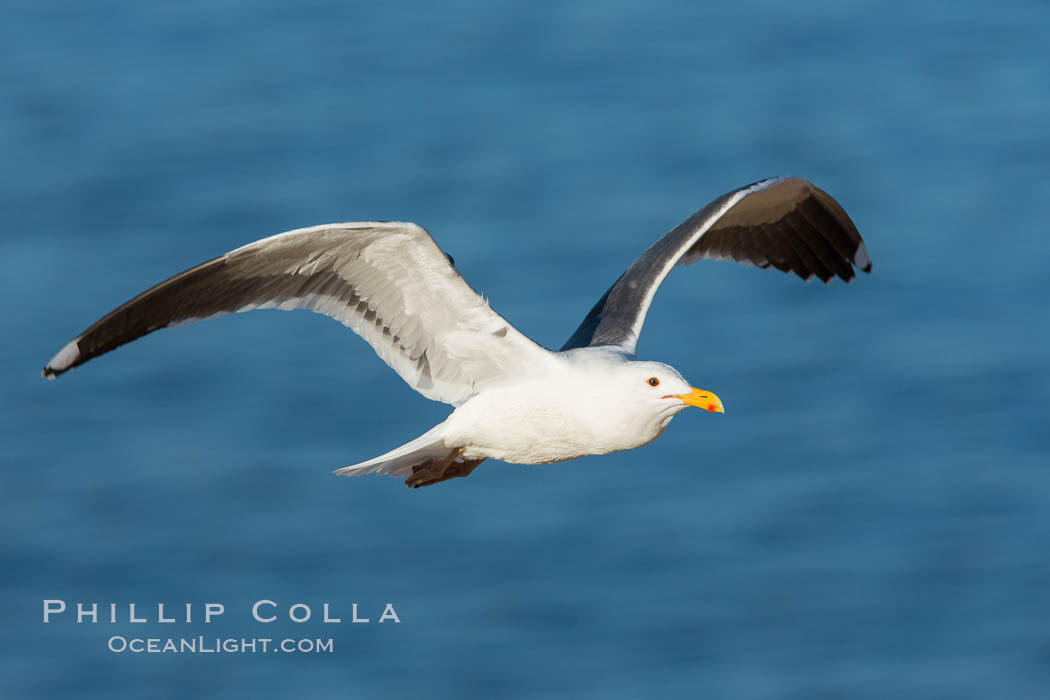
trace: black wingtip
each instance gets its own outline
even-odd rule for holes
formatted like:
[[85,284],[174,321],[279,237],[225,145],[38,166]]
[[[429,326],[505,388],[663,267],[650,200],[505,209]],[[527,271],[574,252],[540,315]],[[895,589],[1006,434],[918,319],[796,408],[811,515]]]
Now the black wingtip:
[[[862,266],[858,264],[856,259],[854,259],[853,264],[856,269],[868,274],[872,271],[872,265],[869,260],[866,265]],[[858,276],[852,267],[848,277],[841,277],[848,284],[852,283]]]
[[870,273],[873,267],[871,259],[866,246],[862,240],[859,244],[853,255],[852,261],[855,266],[866,273]]

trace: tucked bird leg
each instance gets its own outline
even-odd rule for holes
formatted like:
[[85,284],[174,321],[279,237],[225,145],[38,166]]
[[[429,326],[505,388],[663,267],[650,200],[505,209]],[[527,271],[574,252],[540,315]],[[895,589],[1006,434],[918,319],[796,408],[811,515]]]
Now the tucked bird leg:
[[431,485],[454,478],[469,476],[476,467],[482,463],[485,459],[473,460],[468,460],[458,456],[463,452],[462,447],[451,451],[445,458],[429,460],[413,467],[413,474],[405,480],[406,487],[417,488]]

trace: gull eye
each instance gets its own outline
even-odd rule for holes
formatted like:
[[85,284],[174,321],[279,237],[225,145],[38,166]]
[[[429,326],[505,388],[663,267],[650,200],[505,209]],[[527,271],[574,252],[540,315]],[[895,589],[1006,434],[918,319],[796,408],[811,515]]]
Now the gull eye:
[[658,378],[656,377],[653,377],[649,378],[648,383],[650,386],[655,387],[659,386],[660,382]]

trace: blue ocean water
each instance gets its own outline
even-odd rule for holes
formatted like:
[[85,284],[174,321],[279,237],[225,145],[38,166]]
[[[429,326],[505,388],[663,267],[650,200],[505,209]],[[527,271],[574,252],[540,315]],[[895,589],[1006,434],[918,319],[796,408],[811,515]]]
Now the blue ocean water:
[[[4,336],[0,349],[0,524],[0,696],[45,698],[182,697],[966,698],[1050,696],[1050,434],[1047,429],[1050,257],[1046,223],[1050,196],[1050,10],[1045,3],[510,2],[378,3],[304,2],[66,3],[16,0],[0,21],[0,275]],[[417,396],[358,339],[332,320],[305,313],[254,312],[154,334],[47,384],[38,371],[57,349],[107,311],[166,276],[252,240],[292,228],[340,220],[401,219],[425,225],[497,310],[542,344],[559,347],[600,294],[651,241],[723,191],[778,173],[808,177],[841,201],[866,238],[876,269],[853,284],[807,284],[780,274],[710,261],[673,273],[656,298],[639,350],[723,397],[727,414],[682,413],[658,441],[639,450],[534,469],[488,462],[469,478],[411,492],[395,479],[336,479],[330,471],[393,448],[442,419],[448,409]],[[108,651],[110,637],[197,637],[332,638],[333,653],[156,654]],[[71,612],[43,625],[43,600],[123,605],[121,623],[76,624]],[[157,623],[156,604],[195,605],[194,623]],[[278,602],[279,622],[258,624],[249,612],[258,599]],[[313,620],[295,625],[285,616],[292,603],[311,605]],[[227,612],[208,626],[200,621],[204,602],[222,602]],[[128,602],[148,611],[150,623],[127,623]],[[318,622],[325,601],[343,624]],[[377,623],[388,601],[402,622]],[[371,624],[349,623],[353,602]]]

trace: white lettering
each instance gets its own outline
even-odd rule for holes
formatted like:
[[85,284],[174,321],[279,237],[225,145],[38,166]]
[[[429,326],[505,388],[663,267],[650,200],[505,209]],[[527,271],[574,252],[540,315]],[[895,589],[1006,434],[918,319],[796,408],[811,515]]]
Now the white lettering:
[[[300,603],[292,605],[289,609],[289,617],[293,622],[300,623],[308,621],[313,613],[307,605]],[[305,611],[305,615],[302,617],[297,617],[295,613],[296,609],[301,609]]]
[[[133,603],[129,603],[129,623],[146,623],[148,619],[142,618],[135,618],[135,609],[136,605]],[[132,651],[136,651],[133,648]]]
[[224,605],[219,603],[205,603],[205,622],[206,624],[210,623],[213,616],[218,616],[224,614]]
[[276,602],[269,600],[259,600],[252,606],[252,614],[255,620],[262,623],[269,623],[274,621],[278,618],[276,615],[266,618],[261,617],[258,610],[264,605],[268,605],[276,609]]
[[358,604],[353,602],[352,607],[352,623],[368,623],[370,622],[369,618],[358,618]]
[[62,600],[43,600],[43,623],[50,623],[50,615],[63,613],[66,609],[66,603]]
[[341,618],[330,617],[330,603],[323,603],[323,623],[341,623]]
[[111,652],[121,653],[127,648],[127,640],[121,636],[112,636],[108,642],[108,647]]
[[157,623],[174,623],[177,621],[173,618],[164,618],[164,604],[159,602],[158,607],[158,616]]
[[382,623],[388,620],[392,620],[397,623],[401,622],[394,608],[392,603],[387,603],[379,622]]
[[84,604],[77,602],[77,622],[78,624],[83,622],[83,618],[90,616],[92,623],[97,623],[98,619],[98,604],[96,603],[91,604],[90,610],[85,609]]
[[370,622],[371,620],[366,617],[357,617],[357,604],[356,602],[351,604],[350,608],[351,614],[355,617],[350,622]]

